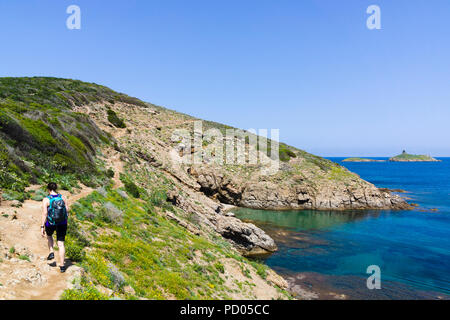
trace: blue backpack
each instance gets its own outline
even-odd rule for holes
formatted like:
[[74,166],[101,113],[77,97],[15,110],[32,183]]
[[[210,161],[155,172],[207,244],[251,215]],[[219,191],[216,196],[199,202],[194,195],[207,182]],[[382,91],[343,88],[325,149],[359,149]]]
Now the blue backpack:
[[66,221],[67,219],[67,212],[66,205],[62,197],[63,196],[59,194],[56,196],[47,196],[50,201],[50,206],[49,204],[48,211],[47,220],[50,225],[56,225]]

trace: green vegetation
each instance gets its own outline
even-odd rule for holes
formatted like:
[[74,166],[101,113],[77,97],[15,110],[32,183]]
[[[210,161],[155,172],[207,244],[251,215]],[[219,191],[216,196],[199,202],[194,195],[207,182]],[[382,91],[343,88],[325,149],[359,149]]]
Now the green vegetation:
[[21,261],[22,260],[26,261],[31,262],[30,257],[27,255],[21,255],[18,257]]
[[86,278],[82,278],[80,283],[77,289],[65,290],[61,297],[62,300],[105,300],[109,299],[109,297],[99,292],[93,284],[86,281]]
[[47,196],[47,192],[46,191],[42,189],[37,189],[39,190],[34,191],[33,195],[31,197],[32,200],[37,201],[41,201]]
[[130,178],[123,174],[121,174],[120,177],[121,181],[124,183],[125,189],[129,194],[136,198],[140,198],[140,192],[138,187],[137,186]]
[[[249,278],[249,264],[255,266],[258,274],[265,275],[264,266],[248,260],[236,254],[227,242],[220,237],[214,237],[214,241],[190,233],[184,228],[164,217],[164,213],[152,203],[130,197],[124,198],[119,191],[107,186],[100,192],[96,191],[73,206],[74,224],[69,228],[67,249],[70,253],[74,242],[81,249],[79,260],[86,272],[78,287],[64,292],[62,299],[106,299],[110,298],[133,299],[141,298],[156,299],[166,299],[171,297],[179,299],[227,299],[227,289],[221,276],[226,271],[221,261],[226,258],[235,259]],[[106,207],[110,211],[121,211],[121,218],[105,220],[102,210]],[[113,293],[105,296],[99,288],[106,288]],[[171,209],[177,211],[176,207]]]
[[29,196],[29,194],[24,192],[19,192],[12,190],[8,190],[4,192],[2,196],[4,200],[11,201],[16,200],[22,202],[24,202]]
[[224,273],[225,272],[224,265],[222,263],[218,262],[214,265],[218,272],[219,271],[220,273]]
[[115,173],[113,169],[109,168],[106,172],[106,176],[110,178],[113,178],[115,175]]
[[[79,180],[91,180],[95,178],[102,178],[102,174],[97,169],[93,159],[95,155],[95,145],[100,145],[104,139],[103,135],[93,123],[86,117],[71,111],[72,106],[94,99],[89,93],[90,85],[70,81],[45,78],[0,78],[0,168],[0,188],[22,193],[29,183],[38,183],[48,179],[60,180],[67,174],[73,174]],[[82,95],[84,90],[88,96]],[[75,88],[80,91],[70,91]]]
[[119,118],[115,112],[113,110],[109,109],[107,111],[108,118],[107,116],[109,122],[115,126],[119,128],[126,128],[126,126],[123,120]]
[[336,166],[331,169],[332,170],[328,173],[328,177],[330,180],[345,181],[353,179],[357,177],[357,175],[356,175],[345,168],[344,167]]
[[[22,201],[31,197],[23,191],[31,183],[45,184],[48,180],[54,180],[66,190],[76,187],[78,181],[92,187],[104,184],[111,176],[111,172],[100,171],[94,159],[98,148],[105,144],[111,144],[110,136],[99,130],[87,115],[72,111],[74,107],[96,102],[125,102],[146,107],[146,104],[134,98],[114,92],[106,87],[74,80],[36,77],[34,78],[0,78],[0,189],[4,189],[6,198]],[[116,126],[123,127],[123,121],[111,110],[109,118]],[[37,194],[33,199],[39,199],[41,195]]]
[[396,156],[389,159],[391,161],[439,161],[428,155],[417,155],[409,154],[404,151],[402,154]]
[[266,279],[267,277],[267,271],[268,267],[264,264],[260,262],[256,261],[250,261],[250,263],[255,269],[257,273],[261,278]]
[[[284,162],[287,162],[291,160],[291,158],[296,158],[297,154],[293,151],[295,149],[282,143],[279,143],[279,159]],[[261,146],[260,143],[264,138],[259,138],[258,141],[257,150],[262,150],[260,151],[265,152],[268,157],[272,157],[272,140],[270,139],[265,139],[266,141],[265,146]],[[248,143],[248,137],[246,137],[246,143]]]
[[292,158],[296,158],[297,156],[293,151],[282,144],[280,144],[279,152],[279,156],[281,161],[287,162]]

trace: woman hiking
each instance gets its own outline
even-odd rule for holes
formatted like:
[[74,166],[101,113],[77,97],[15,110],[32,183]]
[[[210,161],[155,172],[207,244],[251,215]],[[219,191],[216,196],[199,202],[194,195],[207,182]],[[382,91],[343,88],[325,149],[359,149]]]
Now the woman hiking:
[[47,197],[42,200],[42,214],[41,231],[42,237],[47,236],[49,253],[47,260],[52,260],[55,258],[54,251],[54,245],[53,234],[56,230],[56,235],[59,252],[59,261],[58,261],[61,273],[66,272],[65,259],[65,248],[64,243],[67,230],[68,216],[68,211],[69,209],[66,197],[57,193],[57,184],[52,182],[48,184],[47,188],[49,193]]

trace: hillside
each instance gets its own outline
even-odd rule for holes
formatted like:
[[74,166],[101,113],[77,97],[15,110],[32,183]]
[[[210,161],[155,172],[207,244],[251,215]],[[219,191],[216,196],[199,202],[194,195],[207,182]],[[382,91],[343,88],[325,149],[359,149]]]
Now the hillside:
[[417,155],[409,154],[404,151],[402,154],[396,156],[389,159],[389,161],[394,162],[438,162],[441,160],[438,160],[430,156],[426,155]]
[[[4,193],[0,221],[1,267],[11,271],[18,265],[35,271],[43,254],[36,251],[18,255],[12,247],[22,240],[9,238],[7,231],[14,227],[31,243],[42,240],[30,238],[31,229],[39,214],[31,210],[43,195],[42,185],[53,179],[77,202],[73,205],[71,226],[67,245],[69,258],[80,266],[84,274],[72,288],[64,293],[63,298],[102,298],[114,297],[137,299],[214,299],[233,298],[257,299],[286,298],[286,282],[265,266],[242,256],[273,252],[277,249],[275,242],[256,226],[240,221],[227,211],[229,205],[273,209],[394,209],[409,208],[408,204],[398,196],[377,188],[335,163],[286,145],[280,144],[280,170],[274,175],[263,174],[265,167],[271,165],[270,154],[272,142],[268,140],[268,148],[252,148],[247,142],[245,154],[256,153],[268,161],[252,165],[220,164],[210,161],[202,165],[185,163],[180,155],[180,140],[174,138],[174,130],[184,129],[193,132],[195,118],[136,99],[101,86],[72,80],[49,78],[0,78],[0,187]],[[223,133],[231,127],[204,120],[203,129],[216,129]],[[190,149],[189,156],[209,147],[206,142],[200,150]],[[0,273],[0,284],[6,280]],[[50,285],[44,281],[36,286]],[[19,276],[17,285],[24,281]]]

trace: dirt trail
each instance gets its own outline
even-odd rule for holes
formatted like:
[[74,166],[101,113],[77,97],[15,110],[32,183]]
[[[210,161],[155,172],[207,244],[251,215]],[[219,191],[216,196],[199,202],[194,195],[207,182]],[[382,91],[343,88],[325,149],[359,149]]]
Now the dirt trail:
[[[40,232],[41,210],[41,202],[26,200],[20,208],[12,207],[9,201],[3,201],[0,206],[0,299],[53,300],[59,299],[63,291],[71,286],[73,279],[82,275],[82,269],[66,259],[67,273],[61,274],[55,260],[47,261],[48,252],[47,239],[41,236]],[[112,179],[114,188],[121,188],[123,184],[120,179],[120,173],[124,172],[124,164],[120,158],[120,153],[112,149],[105,149],[103,160],[108,168],[112,168],[116,174]],[[66,196],[70,205],[91,193],[94,190],[83,185],[82,188],[73,194],[63,190],[61,193]],[[111,133],[117,140],[121,140],[126,134],[126,129],[112,129],[100,123],[96,123],[100,128]],[[41,186],[30,186],[27,190],[36,190]],[[55,251],[56,258],[59,252]]]
[[[41,202],[26,200],[20,208],[11,207],[11,202],[3,202],[0,208],[0,299],[31,300],[57,300],[65,289],[70,287],[73,280],[82,274],[82,269],[66,259],[67,273],[61,274],[55,260],[47,261],[48,252],[47,239],[41,236],[40,232],[41,210]],[[114,189],[123,186],[119,177],[124,168],[119,153],[112,151],[105,160],[108,167],[112,167],[116,173],[113,179]],[[60,192],[67,197],[69,205],[89,195],[94,189],[83,186],[73,194],[66,191]],[[41,186],[32,186],[28,189],[36,190]],[[59,252],[55,251],[56,258]]]
[[[0,207],[0,250],[2,262],[0,264],[0,299],[31,299],[35,300],[58,299],[64,289],[68,287],[75,276],[81,274],[81,269],[67,261],[68,268],[65,274],[61,274],[55,260],[49,261],[45,260],[48,254],[47,241],[40,233],[41,207],[41,202],[26,200],[21,208],[6,206]],[[67,197],[70,204],[90,194],[94,190],[84,186],[77,194],[71,194],[66,191],[60,192]],[[36,189],[40,186],[32,186],[32,189]],[[5,205],[10,204],[6,201]],[[55,255],[59,254],[56,250]]]

